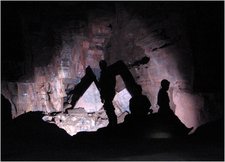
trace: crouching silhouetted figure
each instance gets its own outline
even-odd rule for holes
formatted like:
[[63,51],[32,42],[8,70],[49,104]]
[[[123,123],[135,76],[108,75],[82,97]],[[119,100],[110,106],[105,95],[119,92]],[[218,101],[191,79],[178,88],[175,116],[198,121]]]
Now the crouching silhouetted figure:
[[121,135],[125,134],[127,139],[128,138],[134,139],[143,137],[145,133],[146,129],[151,129],[151,124],[152,124],[149,119],[151,115],[148,114],[152,113],[151,108],[150,110],[151,104],[148,98],[148,97],[142,94],[142,87],[139,85],[134,85],[133,90],[134,88],[134,94],[130,100],[129,101],[130,114],[126,115],[126,116],[120,130],[122,132]]
[[115,91],[116,79],[115,77],[107,66],[107,65],[106,61],[102,60],[99,63],[100,68],[101,70],[99,82],[100,93],[101,101],[102,101],[104,105],[103,106],[105,110],[108,117],[109,123],[108,127],[109,126],[113,126],[117,125],[117,117],[114,110],[116,109],[114,107],[112,101],[115,95]]
[[142,94],[142,87],[140,85],[136,85],[134,89],[135,89],[134,93],[135,92],[134,96],[130,99],[129,103],[131,114],[132,117],[138,120],[139,120],[146,116],[153,111],[150,110],[151,104],[149,100],[146,96]]
[[151,104],[147,96],[143,95],[142,93],[142,89],[140,85],[136,85],[134,89],[135,94],[133,96],[130,100],[129,102],[129,106],[131,114],[130,114],[125,117],[125,121],[127,124],[128,122],[130,126],[135,127],[137,128],[135,129],[143,129],[142,125],[143,126],[145,125],[149,115],[152,112],[150,108],[151,106]]

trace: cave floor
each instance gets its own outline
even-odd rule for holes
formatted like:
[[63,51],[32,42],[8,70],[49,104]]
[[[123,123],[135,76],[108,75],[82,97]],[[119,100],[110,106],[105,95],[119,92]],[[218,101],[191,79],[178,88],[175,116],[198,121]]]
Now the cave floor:
[[[151,160],[155,161],[160,160],[198,160],[219,160],[224,161],[224,143],[223,136],[217,134],[213,134],[211,128],[218,129],[215,124],[206,131],[202,131],[202,134],[195,135],[195,134],[182,138],[160,138],[156,139],[148,138],[127,138],[122,135],[114,135],[112,130],[108,130],[104,128],[96,132],[81,132],[71,138],[65,131],[52,124],[41,121],[40,113],[32,113],[30,114],[21,116],[9,123],[2,126],[1,151],[1,160]],[[212,132],[209,135],[208,132]]]

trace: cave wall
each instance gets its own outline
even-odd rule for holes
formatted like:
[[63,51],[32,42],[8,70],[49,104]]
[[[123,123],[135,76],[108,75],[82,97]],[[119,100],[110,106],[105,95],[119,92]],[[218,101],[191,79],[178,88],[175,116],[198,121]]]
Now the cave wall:
[[169,92],[170,98],[170,103],[171,107],[175,113],[186,126],[190,127],[194,126],[196,127],[206,121],[207,116],[202,110],[204,107],[204,98],[199,94],[194,93],[193,90],[194,69],[192,59],[192,51],[189,42],[189,38],[187,35],[186,22],[184,18],[185,15],[181,13],[179,9],[170,8],[170,5],[150,5],[146,7],[142,4],[138,7],[142,8],[141,14],[137,8],[132,8],[133,4],[129,4],[126,6],[118,6],[116,20],[112,23],[113,31],[110,43],[110,48],[107,49],[106,58],[112,63],[119,59],[123,60],[128,64],[137,60],[144,56],[148,56],[150,60],[148,64],[130,69],[135,79],[143,88],[144,94],[148,96],[152,104],[152,109],[156,112],[158,111],[157,98],[157,94],[159,90],[161,80],[166,79],[170,81],[170,88]]
[[[12,108],[12,114],[13,118],[30,111],[43,111],[47,113],[57,111],[63,111],[63,106],[66,89],[71,89],[80,82],[85,73],[85,68],[90,65],[98,79],[100,70],[97,63],[104,58],[110,65],[119,60],[123,60],[127,65],[147,55],[151,60],[147,64],[136,67],[129,68],[136,81],[142,86],[144,94],[148,96],[152,104],[153,112],[157,112],[158,108],[156,102],[161,79],[166,79],[171,82],[169,91],[171,107],[184,124],[189,127],[194,126],[196,127],[205,122],[209,119],[208,114],[204,109],[205,105],[204,97],[199,93],[193,92],[194,76],[193,52],[190,43],[190,38],[188,34],[187,20],[191,15],[188,7],[184,9],[183,5],[176,5],[169,3],[154,3],[146,2],[136,3],[130,2],[119,3],[113,2],[105,3],[97,2],[83,3],[79,2],[57,3],[28,3],[22,3],[20,9],[17,4],[12,4],[5,7],[10,11],[4,13],[16,11],[19,23],[22,43],[22,52],[23,59],[17,60],[15,65],[6,63],[13,59],[10,58],[3,62],[6,69],[1,86],[3,95],[10,101]],[[122,79],[118,77],[117,89],[118,92],[125,88]],[[21,64],[20,76],[15,76],[16,70],[12,71]],[[5,48],[5,53],[10,52]],[[13,79],[6,76],[14,76]],[[3,20],[7,22],[7,17]]]

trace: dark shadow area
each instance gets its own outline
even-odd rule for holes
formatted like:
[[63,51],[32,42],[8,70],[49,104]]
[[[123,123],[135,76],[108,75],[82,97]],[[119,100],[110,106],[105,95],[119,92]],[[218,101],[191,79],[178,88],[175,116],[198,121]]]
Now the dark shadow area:
[[75,86],[75,88],[68,93],[68,96],[72,96],[72,99],[70,104],[72,105],[72,109],[74,107],[76,103],[79,99],[81,97],[91,84],[93,82],[95,82],[96,86],[98,86],[98,83],[95,75],[89,65],[86,69],[85,74],[85,76],[81,79],[80,83]]
[[[120,60],[109,66],[108,66],[106,61],[102,59],[99,63],[99,66],[101,70],[101,73],[98,85],[100,92],[101,99],[104,104],[103,106],[109,119],[109,126],[115,126],[117,123],[117,119],[116,115],[114,111],[115,109],[112,102],[114,97],[116,93],[115,89],[116,83],[116,75],[120,75],[122,78],[128,91],[131,95],[132,96],[137,96],[134,98],[142,98],[142,96],[140,97],[138,96],[142,94],[142,89],[140,90],[134,78],[128,68],[129,67],[139,66],[148,63],[150,59],[148,59],[150,58],[145,56],[140,60],[138,60],[131,64],[127,66],[122,60]],[[149,105],[148,109],[151,105],[149,100]]]
[[213,141],[217,142],[222,145],[220,146],[223,147],[224,145],[224,118],[220,118],[220,119],[215,120],[208,123],[204,124],[197,128],[197,129],[193,135],[192,136],[197,139],[195,140],[201,139],[208,142]]
[[101,70],[100,75],[99,81],[99,85],[100,97],[103,104],[104,109],[108,117],[109,124],[108,125],[108,126],[113,127],[117,125],[117,117],[115,112],[115,108],[112,101],[115,96],[116,92],[115,90],[116,82],[116,77],[113,73],[113,70],[108,66],[106,61],[105,60],[101,60],[99,63],[99,66]]
[[[131,114],[130,114],[125,117],[125,123],[120,125],[124,128],[122,128],[121,131],[126,130],[126,132],[122,132],[126,135],[127,131],[127,129],[131,131],[126,136],[131,136],[130,134],[132,130],[133,131],[132,135],[136,137],[141,137],[149,139],[150,138],[167,138],[182,137],[180,138],[187,136],[188,134],[192,129],[187,128],[172,111],[167,111],[170,110],[169,106],[167,105],[169,102],[169,97],[167,102],[167,100],[158,99],[163,103],[160,104],[162,109],[164,109],[163,111],[159,111],[159,113],[156,113],[152,114],[152,112],[150,108],[151,104],[149,100],[146,96],[142,94],[142,89],[140,85],[138,85],[134,88],[135,90],[135,95],[131,98],[129,102]],[[161,105],[166,105],[166,108]],[[167,98],[166,96],[162,96],[162,97]],[[168,90],[169,87],[164,91]]]
[[[102,103],[104,104],[103,106],[109,119],[109,126],[115,126],[117,123],[117,117],[114,111],[115,109],[112,102],[114,97],[116,93],[115,89],[116,83],[116,75],[120,75],[122,78],[129,93],[133,96],[137,95],[137,89],[136,91],[137,84],[131,73],[128,68],[128,67],[139,66],[148,63],[150,59],[148,57],[144,57],[140,60],[136,61],[127,67],[124,62],[122,60],[118,61],[113,64],[108,66],[106,61],[102,59],[99,63],[99,66],[101,70],[99,81],[97,81],[96,77],[92,70],[90,66],[87,67],[86,70],[85,76],[81,79],[80,83],[76,85],[74,89],[69,92],[68,91],[67,97],[68,101],[65,105],[69,103],[72,107],[68,109],[73,109],[80,97],[81,97],[91,84],[93,82],[95,83],[99,90]],[[71,102],[69,102],[70,97],[71,98]]]
[[[53,149],[58,149],[68,145],[68,136],[65,131],[57,127],[56,125],[47,123],[42,120],[43,115],[42,112],[30,112],[20,116],[15,119],[9,124],[7,126],[3,132],[2,130],[2,137],[1,144],[2,148],[1,153],[1,160],[18,160],[29,159],[31,160],[46,159],[40,155],[44,152],[42,151],[47,151]],[[38,154],[36,157],[33,153]],[[47,154],[43,155],[46,156]]]
[[[224,128],[223,119],[218,120],[201,126],[192,134],[188,135],[190,131],[173,113],[169,114],[153,113],[149,109],[151,104],[148,98],[142,94],[142,89],[140,85],[133,86],[134,94],[130,100],[130,107],[131,113],[125,117],[125,122],[112,127],[108,127],[102,128],[95,132],[80,132],[74,136],[70,136],[62,129],[53,124],[44,122],[42,119],[43,115],[42,112],[30,112],[22,115],[13,120],[7,126],[2,133],[2,143],[1,160],[224,160],[224,151],[223,134]],[[5,104],[5,108],[9,108],[10,104]]]
[[[199,128],[195,133],[190,136],[182,136],[182,138],[167,138],[162,136],[163,129],[168,129],[169,124],[164,121],[156,114],[150,115],[148,124],[146,123],[136,123],[141,127],[137,129],[132,129],[124,123],[113,128],[114,129],[108,127],[100,129],[96,132],[81,132],[71,138],[66,132],[55,125],[44,122],[41,118],[43,116],[39,111],[22,115],[16,119],[8,126],[6,131],[2,132],[1,155],[1,160],[223,160],[224,156],[224,150],[222,140],[223,135],[222,120],[216,121],[213,123],[209,123]],[[215,137],[220,137],[220,139],[215,140]],[[150,125],[150,127],[145,126]]]
[[3,127],[12,121],[11,106],[10,102],[2,95],[1,96],[1,123]]
[[122,78],[128,91],[131,95],[132,97],[135,93],[135,92],[134,88],[137,84],[131,73],[128,68],[121,59],[120,61],[118,61],[108,67],[111,71],[112,74],[116,76],[116,75],[120,75]]

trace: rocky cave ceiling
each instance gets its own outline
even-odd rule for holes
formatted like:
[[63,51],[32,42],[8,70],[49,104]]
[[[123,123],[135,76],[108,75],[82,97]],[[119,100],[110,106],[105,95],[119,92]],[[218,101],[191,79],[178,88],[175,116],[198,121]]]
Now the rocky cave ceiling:
[[[73,136],[78,130],[74,126],[80,127],[79,122],[86,122],[84,130],[94,130],[107,125],[107,120],[103,120],[106,116],[101,108],[102,106],[95,84],[91,84],[87,91],[83,95],[73,110],[69,110],[70,117],[63,113],[66,109],[64,100],[68,99],[67,92],[73,89],[85,75],[85,70],[89,65],[98,79],[100,71],[98,64],[100,60],[105,59],[110,65],[121,59],[127,66],[145,57],[151,58],[149,63],[129,68],[136,82],[142,86],[144,94],[148,96],[152,104],[152,109],[157,112],[156,98],[162,78],[170,81],[171,85],[169,93],[171,100],[171,107],[179,118],[187,127],[198,126],[212,118],[206,110],[206,102],[203,93],[214,99],[217,93],[221,88],[222,73],[221,68],[223,55],[221,55],[221,43],[223,39],[220,35],[222,30],[221,23],[223,13],[219,3],[208,3],[203,5],[198,3],[140,2],[57,2],[52,3],[46,2],[3,2],[2,7],[2,74],[1,93],[10,101],[13,118],[30,111],[42,111],[47,114],[44,119],[48,121],[54,118],[54,122],[61,128],[67,127],[67,131]],[[122,122],[126,112],[129,111],[128,103],[130,96],[121,77],[117,76],[116,96],[114,102],[118,119]],[[211,58],[210,52],[218,53],[217,57]],[[54,116],[48,114],[54,112],[62,112]],[[213,108],[217,115],[222,110]],[[207,84],[200,84],[208,78]],[[216,69],[218,75],[213,74]],[[205,68],[210,69],[204,73]],[[205,27],[211,25],[210,29]]]

